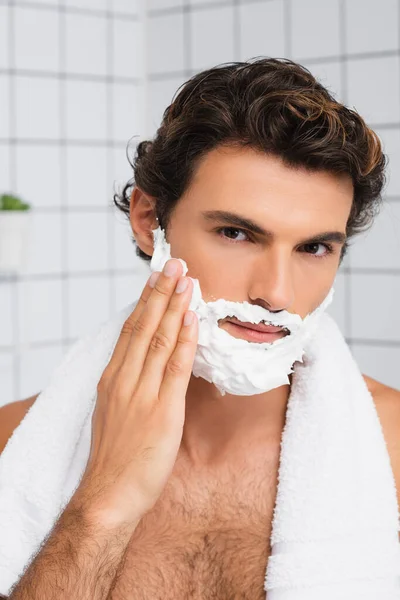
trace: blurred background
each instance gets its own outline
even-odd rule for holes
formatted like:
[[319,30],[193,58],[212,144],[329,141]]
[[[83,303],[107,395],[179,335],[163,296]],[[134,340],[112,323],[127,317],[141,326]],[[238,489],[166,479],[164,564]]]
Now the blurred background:
[[111,0],[0,0],[0,193],[12,192],[31,204],[27,262],[23,273],[0,276],[0,406],[40,392],[72,343],[139,296],[150,268],[136,257],[127,222],[113,204],[113,196],[133,174],[125,153],[132,155],[139,140],[152,138],[178,87],[194,73],[221,63],[263,56],[288,57],[308,67],[341,101],[358,111],[379,135],[390,160],[384,205],[370,232],[357,237],[337,275],[334,302],[328,310],[336,319],[363,373],[400,390],[400,0],[387,0]]

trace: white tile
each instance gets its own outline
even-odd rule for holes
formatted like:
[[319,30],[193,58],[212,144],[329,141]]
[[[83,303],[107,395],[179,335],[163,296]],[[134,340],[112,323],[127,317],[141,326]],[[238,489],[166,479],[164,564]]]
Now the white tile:
[[50,10],[39,10],[32,8],[14,6],[15,20],[15,64],[17,68],[24,69],[37,69],[51,71],[56,71],[59,67],[59,16],[58,11]]
[[14,294],[15,288],[14,284],[0,279],[0,346],[11,346],[14,342],[14,315],[13,311],[14,299]]
[[103,140],[107,139],[106,84],[99,82],[77,81],[66,81],[66,105],[67,137],[72,139]]
[[28,344],[58,340],[62,339],[62,306],[63,302],[62,293],[62,282],[60,278],[41,281],[28,280],[19,282],[19,322],[20,342],[24,344]]
[[[107,0],[69,0],[69,4],[72,6],[85,9],[98,11],[101,10],[107,10],[108,6],[106,5],[108,4]],[[114,0],[111,0],[112,5]]]
[[101,206],[106,207],[109,201],[111,200],[108,188],[107,169],[107,149],[102,147],[68,147],[66,164],[67,170],[67,201],[70,206]]
[[10,128],[11,126],[9,112],[9,80],[8,76],[0,74],[0,138],[8,138],[11,132]]
[[148,42],[146,47],[148,55],[148,64],[147,66],[149,73],[161,73],[179,71],[184,68],[184,25],[183,14],[180,13],[176,14],[153,17],[148,20]]
[[[241,60],[247,60],[252,57],[261,56],[271,56],[273,57],[284,56],[285,50],[285,38],[284,15],[283,0],[275,0],[263,3],[245,4],[239,5],[240,45]],[[231,24],[231,15],[229,15],[227,26],[227,31],[230,32]]]
[[132,231],[129,220],[121,211],[112,215],[114,231],[114,253],[115,263],[112,267],[119,269],[131,268],[133,269],[137,263],[136,248],[132,240]]
[[15,76],[16,98],[16,132],[18,137],[26,138],[53,139],[58,138],[60,134],[59,125],[59,82],[55,79],[45,79]]
[[174,95],[178,92],[178,88],[186,81],[186,77],[181,77],[177,78],[173,77],[165,80],[149,81],[148,86],[148,96],[149,98],[147,114],[147,127],[148,135],[151,136],[155,134],[162,120],[163,114],[167,107],[172,104]]
[[358,345],[356,344],[352,346],[352,353],[362,373],[384,384],[394,388],[400,390],[399,350],[397,347],[380,347],[369,345]]
[[52,374],[55,369],[61,363],[64,353],[61,344],[56,344],[48,347],[43,347],[31,348],[22,354],[20,360],[21,370],[20,399],[25,398],[40,393],[48,384]]
[[144,73],[145,63],[144,50],[143,23],[138,21],[129,20],[113,19],[113,74],[116,76],[132,78],[144,78]]
[[0,166],[1,164],[0,173],[0,193],[3,193],[7,191],[11,191],[10,154],[10,146],[3,144],[5,145],[0,145]]
[[351,266],[359,268],[387,268],[400,269],[400,202],[387,202],[385,201],[371,229],[367,232],[355,237],[351,253]]
[[347,52],[352,53],[382,51],[396,49],[398,48],[398,21],[399,17],[397,0],[381,0],[378,2],[365,2],[365,0],[351,0],[344,3],[346,19],[346,30],[347,34],[346,38]]
[[58,273],[61,269],[61,246],[62,240],[61,223],[65,216],[60,214],[54,214],[36,213],[33,208],[31,215],[31,220],[30,239],[27,240],[28,248],[28,259],[26,271],[29,274],[49,274]]
[[400,121],[400,84],[399,80],[400,66],[399,57],[391,57],[350,60],[348,62],[348,96],[347,103],[350,108],[354,107],[369,124],[396,122]]
[[115,283],[115,289],[114,289],[116,301],[116,311],[120,310],[139,298],[148,278],[150,274],[150,269],[148,273],[144,271],[139,274],[135,272],[131,274],[116,274],[114,279]]
[[400,196],[400,171],[399,167],[400,163],[400,129],[382,129],[376,128],[375,131],[379,136],[383,146],[383,152],[387,155],[388,163],[386,170],[387,180],[387,184],[385,188],[385,193],[390,196]]
[[145,260],[135,255],[134,270],[134,274],[133,272],[135,283],[135,293],[140,295],[147,281],[151,274],[150,267],[150,261]]
[[60,159],[60,149],[54,146],[34,145],[21,145],[16,146],[15,150],[16,156],[16,192],[32,204],[33,207],[55,207],[60,206],[61,200]]
[[190,14],[192,35],[191,36],[191,53],[192,59],[191,68],[198,69],[209,68],[225,62],[232,62],[234,55],[234,6],[197,10],[193,10]]
[[339,9],[339,0],[329,0],[329,2],[321,2],[321,0],[304,0],[291,3],[292,10],[291,17],[292,49],[292,55],[294,59],[310,58],[330,56],[334,56],[340,54]]
[[147,0],[147,4],[146,5],[149,10],[158,9],[165,9],[170,8],[183,7],[184,5],[184,0]]
[[82,212],[69,214],[64,217],[67,221],[68,253],[68,268],[71,272],[94,271],[103,270],[108,268],[108,234],[107,211],[103,213],[86,213]]
[[138,14],[142,12],[141,9],[144,4],[144,0],[112,0],[110,9],[111,8],[112,12],[117,13],[119,12],[129,14]]
[[331,303],[327,309],[327,312],[332,316],[339,327],[343,335],[346,337],[347,333],[345,325],[346,319],[346,276],[342,273],[338,272],[336,276],[335,281],[333,285],[334,289],[334,295]]
[[[133,176],[133,170],[126,155],[125,148],[114,148],[113,153],[112,178],[111,185],[113,192],[121,193],[124,186]],[[128,155],[133,162],[136,145],[135,142],[130,148]]]
[[123,84],[114,83],[113,88],[113,134],[114,140],[122,142],[126,144],[133,136],[140,136],[144,134],[145,116],[144,89],[143,85]]
[[313,63],[302,62],[301,64],[306,67],[319,82],[334,96],[337,101],[342,102],[344,101],[343,94],[341,72],[341,64],[338,60],[334,62],[313,64]]
[[[111,183],[114,209],[114,213],[118,214],[122,211],[116,207],[114,200],[114,195],[118,197],[118,201],[121,202],[122,195],[124,187],[129,183],[132,184],[133,170],[129,164],[124,152],[122,149],[114,149],[114,156],[113,173]],[[128,151],[130,160],[133,161],[134,144]],[[132,187],[130,187],[127,193],[132,194]]]
[[0,68],[9,68],[9,31],[8,20],[10,8],[7,6],[0,6]]
[[12,352],[0,352],[0,407],[16,400],[14,385],[14,356]]
[[400,299],[400,277],[393,275],[371,275],[351,274],[351,338],[389,340],[400,340],[400,315],[399,311]]
[[70,327],[69,336],[74,337],[81,337],[90,332],[94,327],[99,325],[110,318],[110,285],[108,277],[99,276],[97,277],[92,276],[85,278],[70,278],[68,288],[69,323]]
[[29,5],[30,3],[35,4],[44,4],[50,6],[58,7],[59,3],[59,0],[26,0],[26,1]]
[[106,58],[107,48],[107,22],[105,17],[93,16],[82,14],[67,14],[65,15],[66,21],[66,68],[67,72],[78,73],[85,73],[99,75],[105,75],[107,71],[107,62]]

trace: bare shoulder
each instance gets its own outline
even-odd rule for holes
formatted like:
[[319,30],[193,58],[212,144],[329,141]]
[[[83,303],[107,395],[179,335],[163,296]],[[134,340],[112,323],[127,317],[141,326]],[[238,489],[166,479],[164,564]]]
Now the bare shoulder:
[[[400,390],[389,386],[370,377],[365,375],[362,375],[372,396],[379,415],[385,417],[390,415],[392,418],[396,419],[396,417],[400,418]],[[395,423],[393,427],[397,427]]]
[[400,507],[400,390],[396,389],[363,375],[374,401],[381,424],[389,455],[396,484],[398,501]]
[[400,453],[400,390],[391,387],[384,384],[365,375],[363,377],[372,396],[381,422],[389,449],[396,450]]
[[380,395],[381,392],[384,392],[385,388],[389,390],[393,390],[395,388],[391,388],[380,382],[364,374],[363,373],[363,377],[372,396],[374,397]]
[[0,453],[3,451],[7,443],[13,432],[18,426],[27,412],[33,404],[39,394],[35,394],[35,395],[25,399],[7,404],[1,407],[0,408]]

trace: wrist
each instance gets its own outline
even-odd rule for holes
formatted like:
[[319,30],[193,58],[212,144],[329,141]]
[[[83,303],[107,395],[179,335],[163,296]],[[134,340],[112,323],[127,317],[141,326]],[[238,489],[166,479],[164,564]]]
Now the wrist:
[[72,498],[66,509],[77,514],[83,525],[86,525],[90,530],[112,534],[112,533],[131,536],[144,515],[139,511],[131,511],[129,515],[121,512],[114,507],[103,502],[89,498],[78,491]]

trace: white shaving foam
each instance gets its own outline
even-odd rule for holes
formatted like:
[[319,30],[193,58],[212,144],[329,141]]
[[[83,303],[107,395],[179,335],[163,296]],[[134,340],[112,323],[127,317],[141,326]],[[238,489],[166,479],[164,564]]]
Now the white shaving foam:
[[[252,305],[246,301],[242,303],[221,299],[211,302],[205,302],[202,297],[199,280],[191,278],[194,285],[189,309],[195,312],[199,321],[199,338],[193,366],[193,375],[203,378],[217,387],[223,396],[226,392],[236,395],[252,395],[266,392],[290,382],[288,375],[293,372],[293,366],[296,361],[304,362],[305,347],[312,337],[317,327],[320,316],[332,301],[334,290],[333,285],[323,302],[311,313],[302,319],[300,315],[282,311],[277,315],[259,306]],[[272,342],[256,343],[234,337],[218,326],[218,320],[233,316],[244,322],[258,323],[264,321],[271,325],[284,327],[291,333]],[[153,231],[154,241],[154,251],[150,265],[151,271],[162,271],[167,260],[171,258],[170,244],[166,242],[164,231],[159,227]],[[185,260],[179,259],[183,266],[183,273],[185,276],[188,270]]]

